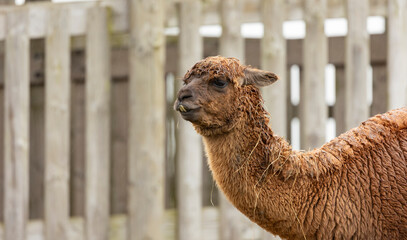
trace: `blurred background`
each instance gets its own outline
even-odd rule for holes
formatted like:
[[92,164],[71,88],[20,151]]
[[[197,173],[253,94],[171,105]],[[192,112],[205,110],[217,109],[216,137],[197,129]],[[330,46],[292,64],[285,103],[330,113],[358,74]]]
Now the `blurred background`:
[[208,169],[201,139],[189,124],[178,117],[172,106],[183,75],[197,61],[207,56],[218,55],[236,57],[246,64],[274,72],[281,77],[277,83],[262,90],[266,107],[271,115],[271,124],[275,133],[286,138],[297,149],[307,150],[318,147],[373,115],[407,105],[407,0],[122,0],[68,1],[0,0],[0,239],[17,240],[145,239],[214,240],[266,240],[279,238],[265,232],[238,212],[217,189]]

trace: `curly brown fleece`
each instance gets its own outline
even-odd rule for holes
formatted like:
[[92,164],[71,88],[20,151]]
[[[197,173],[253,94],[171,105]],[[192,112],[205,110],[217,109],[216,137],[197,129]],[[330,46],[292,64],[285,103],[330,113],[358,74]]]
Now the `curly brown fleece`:
[[[290,146],[283,138],[276,136],[268,125],[269,120],[268,113],[264,110],[258,86],[264,86],[263,77],[268,76],[272,83],[276,77],[266,72],[241,65],[236,59],[217,57],[210,57],[196,64],[185,76],[186,88],[194,93],[193,98],[189,99],[200,106],[204,111],[198,120],[191,121],[198,132],[203,135],[210,168],[218,185],[232,203],[244,214],[263,228],[286,239],[407,239],[407,108],[397,109],[382,115],[378,115],[364,122],[360,126],[345,133],[319,148],[308,152],[293,151]],[[217,78],[226,79],[233,84],[222,94],[214,93],[208,86],[218,72]],[[194,78],[194,85],[188,86],[189,78]],[[233,68],[224,68],[224,63],[233,64]],[[211,119],[216,119],[216,124],[211,124]]]

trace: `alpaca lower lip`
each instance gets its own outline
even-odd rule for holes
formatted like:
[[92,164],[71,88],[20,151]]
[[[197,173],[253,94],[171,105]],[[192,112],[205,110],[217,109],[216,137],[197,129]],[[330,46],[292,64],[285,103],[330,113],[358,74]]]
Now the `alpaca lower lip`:
[[193,113],[197,111],[195,110],[198,110],[198,108],[191,109],[189,108],[183,108],[183,110],[180,109],[179,112],[180,110],[181,115],[188,115]]
[[180,112],[182,114],[187,114],[199,108],[200,107],[189,107],[189,106],[182,103],[178,103],[180,104],[176,104],[175,110]]
[[180,113],[183,119],[189,121],[195,121],[198,116],[197,112],[199,111],[199,108],[197,108],[191,109],[189,108],[184,109],[187,111],[183,111],[179,110]]

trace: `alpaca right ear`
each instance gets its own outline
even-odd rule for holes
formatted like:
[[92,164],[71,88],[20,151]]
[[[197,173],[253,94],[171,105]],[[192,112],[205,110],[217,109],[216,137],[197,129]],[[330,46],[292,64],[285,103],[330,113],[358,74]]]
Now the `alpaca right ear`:
[[242,80],[242,85],[254,85],[259,88],[273,84],[274,82],[278,80],[278,76],[275,74],[271,72],[266,71],[253,68],[249,67],[247,67],[244,71],[244,77]]

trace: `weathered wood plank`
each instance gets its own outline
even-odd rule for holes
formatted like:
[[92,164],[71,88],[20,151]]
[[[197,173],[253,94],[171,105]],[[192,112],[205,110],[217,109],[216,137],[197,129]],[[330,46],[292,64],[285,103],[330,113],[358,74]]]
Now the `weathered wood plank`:
[[301,91],[301,148],[304,149],[310,149],[321,146],[325,141],[325,134],[327,115],[327,107],[325,99],[325,68],[327,64],[327,39],[324,32],[324,24],[326,13],[326,0],[305,0],[305,12],[306,34],[303,44],[303,81]]
[[[218,235],[219,227],[219,212],[218,208],[212,207],[206,207],[202,209],[202,231],[205,237],[204,240],[221,240]],[[125,240],[126,238],[127,221],[128,219],[126,215],[115,215],[110,217],[109,226],[109,240]],[[177,213],[175,209],[169,209],[165,211],[162,225],[155,229],[159,231],[162,230],[163,234],[163,239],[168,240],[174,240],[178,239],[176,236],[176,218]],[[34,220],[27,223],[27,240],[44,240],[44,222],[40,220]],[[75,217],[70,219],[71,230],[69,234],[69,240],[84,240],[84,218]],[[244,230],[242,238],[244,240],[264,240],[263,235],[263,230],[254,227],[255,223],[248,221],[244,221]],[[0,224],[0,240],[4,240],[4,226]],[[275,240],[279,238],[272,238],[271,239]]]
[[284,0],[263,0],[262,11],[262,18],[264,26],[264,36],[261,40],[261,68],[275,73],[279,76],[279,80],[271,86],[262,89],[265,105],[271,116],[271,123],[274,133],[283,137],[287,137],[287,82],[289,81],[286,76],[287,69],[286,52],[286,41],[283,35],[283,24],[285,16],[284,16],[286,5]]
[[15,0],[0,0],[0,5],[4,5],[8,4],[13,5],[15,4]]
[[69,220],[69,183],[70,123],[70,91],[71,87],[70,76],[70,45],[68,18],[69,11],[62,8],[54,8],[49,13],[49,22],[46,40],[46,55],[45,114],[45,220],[45,224],[44,228],[46,239],[50,240],[54,239],[69,240],[68,234],[70,229]]
[[[245,61],[244,57],[245,53],[244,39],[241,35],[241,16],[243,5],[243,1],[239,0],[225,0],[219,2],[220,6],[220,18],[222,29],[222,34],[220,38],[220,55],[227,57],[234,57],[239,59],[243,64]],[[219,238],[225,240],[238,240],[242,239],[244,229],[242,223],[246,217],[242,214],[230,203],[221,191],[219,194],[219,212],[220,210],[219,222],[220,226],[219,231]]]
[[[270,114],[271,118],[270,124],[276,134],[286,138],[287,136],[287,81],[289,81],[286,76],[287,71],[286,50],[286,41],[283,35],[283,24],[285,17],[286,2],[283,0],[263,0],[261,7],[262,20],[264,25],[264,35],[261,41],[261,69],[270,71],[275,73],[279,76],[279,80],[271,86],[262,89],[263,97],[266,108]],[[280,239],[265,231],[262,231],[262,239],[265,240]]]
[[164,55],[165,42],[164,31],[164,18],[165,2],[161,0],[146,1],[142,0],[132,0],[130,4],[130,33],[131,37],[129,57],[130,76],[129,81],[130,98],[129,103],[130,107],[129,120],[129,161],[128,172],[129,176],[128,197],[128,240],[146,239],[157,240],[163,239],[162,231],[156,228],[162,224],[164,213],[164,187],[165,151],[165,104]]
[[86,178],[85,235],[87,240],[107,240],[109,236],[110,198],[110,110],[111,84],[110,55],[110,44],[107,26],[107,13],[104,7],[96,6],[88,10],[86,57],[86,154]]
[[[177,235],[180,240],[195,239],[199,240],[204,238],[201,234],[202,198],[202,147],[201,138],[195,131],[190,123],[182,119],[177,112],[177,138],[176,151],[177,159],[176,163],[177,179],[177,200],[178,216]],[[203,40],[199,33],[199,27],[201,23],[201,10],[202,8],[200,0],[193,0],[179,3],[179,14],[180,32],[178,46],[179,61],[178,68],[178,76],[182,78],[186,71],[202,58],[203,50]],[[176,83],[176,90],[180,89],[182,85],[182,81],[177,80]]]
[[4,121],[4,129],[5,133],[4,142],[4,214],[5,236],[6,240],[26,240],[26,226],[28,218],[29,168],[29,42],[27,29],[28,23],[28,15],[26,9],[22,9],[7,14],[6,38],[5,47],[5,79],[4,100],[5,104]]
[[[68,6],[73,10],[69,20],[72,26],[69,31],[71,35],[84,35],[86,27],[86,13],[87,9],[97,4],[94,0],[89,2],[59,3],[60,6]],[[46,26],[47,20],[44,16],[51,3],[29,3],[30,13],[30,37],[40,38],[46,36]],[[110,7],[113,11],[113,18],[111,24],[113,32],[122,32],[128,30],[128,23],[127,19],[128,15],[127,1],[107,0],[99,1],[104,6]],[[243,12],[240,16],[241,22],[261,22],[261,16],[258,9],[261,0],[245,0],[245,4]],[[220,0],[211,0],[210,4],[206,4],[203,10],[202,23],[206,25],[220,24],[220,20],[217,7]],[[304,13],[302,0],[292,0],[287,2],[288,5],[285,20],[298,20],[303,19]],[[340,18],[346,17],[345,7],[342,1],[334,0],[328,0],[327,14],[327,18]],[[183,0],[173,0],[167,2],[166,17],[166,26],[173,27],[177,26],[177,12],[174,4]],[[387,16],[387,10],[386,1],[374,0],[370,0],[371,3],[369,12],[371,16]],[[12,11],[20,6],[15,7],[2,7],[2,12]],[[0,41],[5,37],[0,26]],[[0,15],[0,25],[4,22]]]
[[[112,49],[112,78],[120,81],[126,80],[128,73],[128,44],[129,38],[127,35],[117,34],[115,38],[119,38],[123,40]],[[72,37],[71,53],[72,55],[72,79],[82,81],[85,77],[85,56],[84,52],[85,44],[85,37]],[[370,35],[370,60],[372,64],[382,64],[386,62],[387,49],[386,45],[387,39],[387,34]],[[337,65],[344,65],[345,52],[344,50],[345,42],[345,37],[331,37],[328,39],[329,57],[328,62]],[[43,64],[44,58],[41,49],[36,49],[38,52],[33,53],[30,60],[31,75],[30,82],[37,84],[43,84],[44,74]],[[245,63],[257,67],[261,68],[260,59],[260,39],[245,39]],[[176,72],[178,65],[178,56],[177,37],[167,37],[166,54],[166,72]],[[301,65],[303,60],[302,55],[303,39],[290,39],[286,41],[287,47],[287,65],[297,64]],[[219,54],[218,48],[219,44],[218,38],[203,38],[204,51],[203,56],[215,55]],[[3,49],[0,42],[0,76],[4,71],[2,61]],[[36,45],[42,40],[36,40],[30,42]],[[2,87],[3,78],[0,78],[0,87]]]
[[366,20],[367,20],[369,4],[368,0],[361,0],[357,1],[347,0],[348,32],[346,39],[346,58],[345,62],[346,80],[346,106],[345,110],[346,128],[349,129],[358,126],[363,121],[367,119],[369,115],[369,108],[367,100],[367,72],[369,61],[369,36],[367,32]]
[[392,109],[406,106],[407,102],[406,92],[407,94],[407,82],[406,78],[407,74],[407,68],[399,64],[407,62],[407,0],[388,0],[388,25],[387,23],[388,30],[388,52],[387,57],[388,61],[387,65],[388,85],[388,109]]
[[[128,30],[128,23],[127,14],[128,10],[127,5],[127,1],[109,0],[105,0],[101,1],[76,2],[70,3],[58,3],[58,4],[46,2],[30,3],[24,6],[29,12],[29,20],[28,30],[30,38],[42,38],[47,35],[48,13],[52,8],[61,8],[69,10],[69,14],[66,20],[70,26],[67,31],[71,35],[84,35],[86,32],[86,20],[87,10],[92,7],[98,5],[109,7],[112,11],[112,18],[108,25],[116,32],[120,32]],[[21,7],[21,6],[3,6],[0,10],[0,26],[4,25],[4,20],[2,17],[2,13],[12,12]],[[0,40],[3,40],[5,37],[4,33],[0,27]]]
[[[244,22],[261,22],[261,16],[259,13],[259,5],[262,0],[245,0],[244,7],[240,19]],[[203,12],[203,17],[202,22],[206,25],[219,24],[220,20],[218,13],[217,4],[224,0],[212,0],[206,3]],[[299,20],[304,18],[305,12],[303,6],[303,0],[290,0],[285,2],[287,3],[286,20]],[[327,9],[326,18],[342,18],[346,17],[344,1],[338,0],[327,0]],[[371,3],[369,12],[371,16],[386,16],[386,1],[378,0],[370,0]],[[177,24],[176,17],[176,10],[169,4],[166,21],[168,26],[174,26]],[[171,0],[170,3],[179,2],[184,0]]]
[[219,2],[220,16],[220,22],[222,29],[222,34],[219,39],[220,43],[220,55],[227,57],[234,57],[238,59],[242,62],[245,62],[244,55],[244,39],[241,34],[241,27],[242,23],[241,20],[241,16],[243,5],[243,0],[224,0]]

